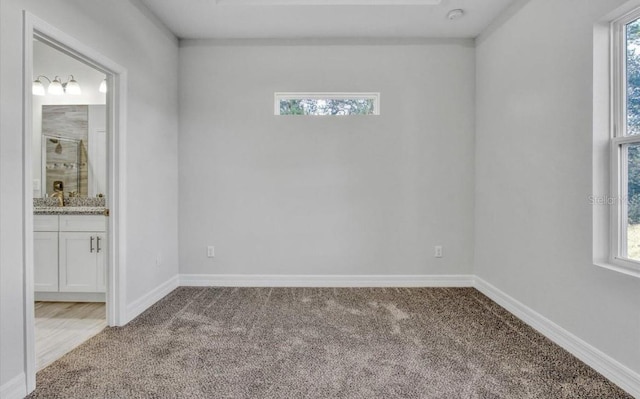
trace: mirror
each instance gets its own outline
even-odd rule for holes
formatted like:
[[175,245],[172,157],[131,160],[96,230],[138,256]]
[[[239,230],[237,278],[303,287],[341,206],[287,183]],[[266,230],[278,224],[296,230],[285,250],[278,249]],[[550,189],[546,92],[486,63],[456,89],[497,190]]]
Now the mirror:
[[55,182],[61,182],[66,196],[73,197],[97,197],[106,195],[106,110],[104,105],[42,105],[42,174],[43,178],[42,189],[44,196],[51,196],[55,191],[54,186]]
[[[38,92],[34,88],[33,103],[33,153],[42,155],[33,159],[33,198],[41,198],[51,196],[54,192],[54,185],[62,186],[65,198],[72,197],[91,198],[107,196],[107,123],[106,94],[100,87],[105,78],[105,74],[82,62],[42,42],[34,40],[34,86],[40,86]],[[57,79],[63,83],[57,91],[51,89],[51,82]],[[76,87],[71,88],[71,78]]]

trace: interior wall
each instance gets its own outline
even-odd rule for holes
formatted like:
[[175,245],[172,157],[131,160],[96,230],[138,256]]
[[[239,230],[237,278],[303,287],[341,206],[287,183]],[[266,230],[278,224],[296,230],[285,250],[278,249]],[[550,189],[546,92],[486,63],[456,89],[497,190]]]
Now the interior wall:
[[[419,43],[367,44],[260,41],[181,42],[180,63],[179,218],[180,272],[186,274],[393,275],[429,275],[470,274],[472,270],[473,239],[474,89],[474,48],[471,40],[426,40]],[[274,92],[381,92],[381,116],[339,117],[274,116]],[[444,258],[434,258],[434,245],[444,246]],[[215,246],[216,258],[207,258],[207,245]]]
[[[92,0],[1,0],[0,6],[0,98],[2,106],[0,110],[0,186],[0,287],[0,386],[24,373],[23,306],[22,211],[24,200],[22,193],[22,86],[22,10],[25,9],[126,68],[128,72],[126,181],[127,241],[126,303],[130,304],[177,274],[177,82],[178,50],[177,41],[145,16],[139,8],[128,1],[108,2]],[[156,267],[156,258],[160,253],[162,262]]]
[[593,187],[593,63],[594,23],[623,2],[619,0],[580,1],[530,0],[508,19],[497,23],[476,41],[477,72],[476,187],[475,273],[481,278],[635,371],[640,373],[640,320],[638,308],[640,301],[640,279],[595,266],[593,261],[592,230],[593,209],[589,202]]

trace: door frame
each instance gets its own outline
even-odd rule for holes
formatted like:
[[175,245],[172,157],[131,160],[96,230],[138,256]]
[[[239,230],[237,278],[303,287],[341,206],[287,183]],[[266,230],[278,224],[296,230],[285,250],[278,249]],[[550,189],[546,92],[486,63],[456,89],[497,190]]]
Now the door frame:
[[108,145],[107,158],[107,181],[108,187],[107,204],[110,214],[108,218],[107,287],[106,296],[107,322],[109,326],[120,326],[126,324],[126,223],[126,124],[127,70],[90,47],[25,10],[23,14],[23,151],[23,231],[24,301],[25,371],[28,393],[35,389],[36,366],[35,361],[35,324],[34,303],[33,206],[32,161],[34,156],[32,146],[33,112],[32,103],[33,55],[33,38],[37,38],[60,51],[102,72],[107,76],[107,92],[106,96]]

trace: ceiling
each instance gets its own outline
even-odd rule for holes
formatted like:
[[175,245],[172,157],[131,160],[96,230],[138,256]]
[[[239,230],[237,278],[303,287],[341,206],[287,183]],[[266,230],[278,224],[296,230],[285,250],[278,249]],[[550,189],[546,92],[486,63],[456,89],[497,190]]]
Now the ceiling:
[[[275,38],[297,39],[304,38],[419,38],[424,37],[445,38],[473,38],[480,34],[513,0],[141,0],[177,37],[184,39]],[[461,19],[449,20],[446,15],[451,9],[463,9],[466,13]]]

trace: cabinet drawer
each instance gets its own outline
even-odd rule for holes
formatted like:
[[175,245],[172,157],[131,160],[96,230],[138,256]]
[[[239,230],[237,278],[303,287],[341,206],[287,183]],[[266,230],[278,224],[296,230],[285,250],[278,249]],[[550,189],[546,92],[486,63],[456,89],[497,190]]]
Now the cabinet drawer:
[[60,215],[60,224],[59,229],[60,231],[87,232],[102,232],[106,231],[106,217],[98,215]]
[[58,215],[34,215],[34,231],[39,232],[57,232],[59,228],[59,219]]

